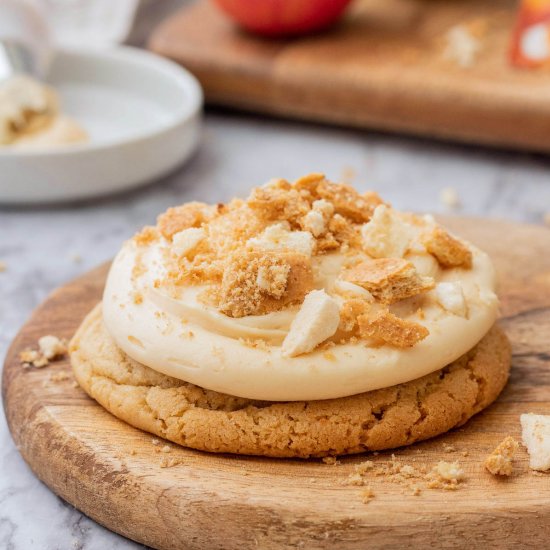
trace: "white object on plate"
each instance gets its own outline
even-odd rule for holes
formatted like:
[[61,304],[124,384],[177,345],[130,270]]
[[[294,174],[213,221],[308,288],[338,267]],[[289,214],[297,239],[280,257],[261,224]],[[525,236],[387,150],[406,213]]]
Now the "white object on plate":
[[48,81],[59,91],[62,112],[75,119],[90,134],[90,142],[66,145],[47,149],[32,149],[0,148],[0,203],[26,203],[66,201],[104,195],[137,186],[169,173],[190,156],[198,144],[201,123],[202,91],[196,79],[181,67],[149,52],[126,47],[110,50],[76,51],[59,51],[53,60]]

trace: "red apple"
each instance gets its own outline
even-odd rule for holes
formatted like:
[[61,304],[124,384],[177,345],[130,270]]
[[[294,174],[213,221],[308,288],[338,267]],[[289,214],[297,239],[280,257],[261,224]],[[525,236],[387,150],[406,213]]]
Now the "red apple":
[[232,18],[249,31],[262,35],[271,36],[285,36],[302,34],[323,29],[337,20],[351,0],[215,0],[218,5]]

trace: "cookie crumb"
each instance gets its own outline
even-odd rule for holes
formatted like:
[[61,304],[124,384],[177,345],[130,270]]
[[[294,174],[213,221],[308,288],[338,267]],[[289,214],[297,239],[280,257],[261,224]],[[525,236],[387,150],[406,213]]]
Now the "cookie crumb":
[[456,449],[453,445],[449,445],[447,444],[445,445],[444,445],[443,449],[445,453],[452,453],[456,451]]
[[451,490],[455,490],[458,488],[458,484],[465,479],[465,474],[458,462],[451,463],[444,461],[440,461],[425,478],[428,480],[428,488]]
[[184,460],[174,457],[164,457],[160,460],[159,464],[161,468],[170,468],[184,463]]
[[528,451],[530,459],[529,466],[532,470],[545,471],[550,470],[550,415],[539,415],[530,413],[521,415],[520,420],[522,428],[522,440]]
[[41,368],[47,366],[50,362],[44,357],[36,350],[26,349],[19,353],[19,359],[24,368],[30,367]]
[[28,348],[19,353],[19,359],[24,368],[29,368],[30,367],[41,368],[49,365],[50,361],[63,357],[67,351],[67,346],[66,341],[62,340],[57,337],[50,335],[41,337],[38,341],[38,350]]
[[445,47],[443,51],[443,58],[452,61],[462,68],[467,68],[472,67],[475,63],[479,53],[482,48],[480,39],[474,35],[468,25],[462,24],[457,24],[450,28],[446,33],[444,37],[445,43]]
[[350,486],[362,486],[366,483],[363,477],[360,473],[354,473],[352,474],[351,474],[345,479],[341,482],[341,485]]
[[370,486],[367,486],[361,493],[361,499],[364,504],[368,504],[375,496],[375,494]]
[[511,476],[513,469],[513,457],[519,445],[515,439],[509,436],[500,443],[486,459],[484,464],[486,469],[493,475],[506,476]]
[[165,445],[161,448],[161,452],[166,453],[170,453],[172,449],[171,448],[169,445]]
[[451,187],[444,187],[440,192],[439,198],[441,203],[446,206],[452,209],[458,208],[461,204],[459,196],[455,188]]
[[60,372],[56,373],[50,374],[49,379],[54,382],[56,382],[65,381],[70,379],[70,375],[68,373],[64,372]]
[[363,475],[367,472],[372,470],[374,468],[375,464],[373,461],[367,460],[355,466],[355,472],[361,475]]
[[160,443],[160,441],[158,439],[154,438],[151,441],[151,442],[154,446],[158,446]]
[[428,252],[434,256],[443,268],[461,267],[467,269],[472,269],[473,255],[469,248],[461,241],[451,235],[441,227],[435,225],[430,232],[426,233],[422,236],[422,241]]
[[40,338],[38,342],[40,352],[47,360],[51,360],[56,358],[61,357],[66,354],[67,350],[66,342],[53,335],[47,335]]
[[340,464],[340,460],[339,462],[336,457],[332,456],[328,456],[321,459],[324,464],[331,465],[335,465]]

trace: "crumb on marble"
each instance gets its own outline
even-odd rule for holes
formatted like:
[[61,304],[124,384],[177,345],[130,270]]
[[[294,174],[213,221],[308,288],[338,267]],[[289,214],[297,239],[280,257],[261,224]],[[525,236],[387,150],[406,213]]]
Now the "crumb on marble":
[[439,198],[441,203],[448,208],[455,209],[459,207],[461,203],[458,193],[455,188],[451,187],[445,187],[440,191]]

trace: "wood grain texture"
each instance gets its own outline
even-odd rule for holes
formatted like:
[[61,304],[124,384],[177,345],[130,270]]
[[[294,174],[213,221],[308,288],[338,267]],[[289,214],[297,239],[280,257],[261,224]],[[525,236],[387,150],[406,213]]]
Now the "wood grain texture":
[[[507,55],[517,4],[516,0],[358,0],[342,23],[327,33],[293,40],[263,40],[240,31],[208,1],[203,0],[168,19],[153,34],[149,45],[151,49],[184,65],[198,77],[211,103],[291,117],[492,145],[550,152],[550,72],[514,69],[507,63]],[[473,67],[462,68],[443,57],[444,33],[456,23],[472,23],[487,27],[481,38],[481,50]]]
[[[404,495],[404,487],[376,478],[369,481],[376,496],[368,505],[361,502],[361,488],[340,485],[365,456],[345,458],[334,467],[317,461],[283,460],[207,454],[174,446],[169,454],[156,452],[151,435],[132,428],[110,415],[73,384],[73,378],[55,382],[51,375],[72,372],[66,359],[43,369],[22,369],[17,354],[47,332],[69,338],[87,311],[100,298],[107,266],[103,266],[54,292],[23,327],[7,354],[3,377],[4,404],[9,427],[20,452],[41,480],[59,495],[103,525],[134,540],[162,549],[334,548],[347,549],[416,547],[459,548],[467,545],[490,548],[547,547],[550,536],[550,476],[528,473],[526,451],[520,450],[513,478],[495,479],[483,469],[483,459],[506,434],[520,438],[519,414],[528,411],[550,415],[550,230],[498,222],[454,218],[444,221],[454,230],[491,252],[500,274],[504,326],[514,345],[514,363],[510,382],[496,403],[461,428],[438,438],[395,452],[406,463],[433,465],[439,460],[459,460],[466,472],[467,481],[457,492],[426,490],[419,496]],[[175,458],[182,463],[171,468],[160,468],[161,458]],[[391,452],[367,457],[385,463]],[[456,453],[444,453],[443,445],[455,445]]]

